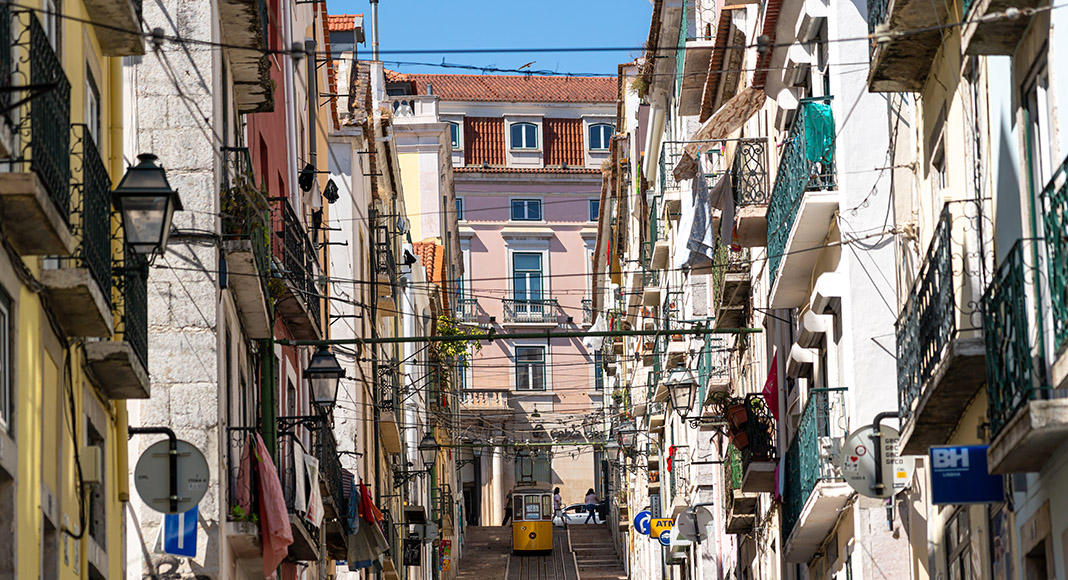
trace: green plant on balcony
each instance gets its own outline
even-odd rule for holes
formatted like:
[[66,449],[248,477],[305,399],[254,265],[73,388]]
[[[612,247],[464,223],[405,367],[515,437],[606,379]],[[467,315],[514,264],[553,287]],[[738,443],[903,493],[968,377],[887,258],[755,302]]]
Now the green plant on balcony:
[[453,338],[449,340],[438,341],[430,343],[433,354],[442,360],[455,360],[463,367],[467,366],[472,352],[480,352],[482,347],[481,341],[468,337],[475,334],[475,330],[466,328],[455,319],[446,315],[438,316],[436,332],[438,336]]

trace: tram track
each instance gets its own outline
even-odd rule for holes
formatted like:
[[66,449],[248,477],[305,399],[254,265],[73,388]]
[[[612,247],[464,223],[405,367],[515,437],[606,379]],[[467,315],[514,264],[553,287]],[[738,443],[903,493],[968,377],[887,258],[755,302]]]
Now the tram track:
[[541,554],[512,554],[509,558],[506,580],[577,580],[577,575],[573,565],[573,559],[565,531],[557,529],[554,532],[554,548],[551,553]]

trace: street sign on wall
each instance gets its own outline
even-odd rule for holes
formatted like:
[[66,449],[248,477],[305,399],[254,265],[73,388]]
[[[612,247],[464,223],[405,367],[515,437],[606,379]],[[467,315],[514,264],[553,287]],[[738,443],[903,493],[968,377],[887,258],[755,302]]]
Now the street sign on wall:
[[189,557],[196,557],[197,549],[197,527],[198,511],[196,505],[192,509],[180,514],[165,514],[163,529],[163,551],[168,554]]
[[177,472],[172,476],[176,479],[177,495],[173,503],[178,507],[172,511],[171,491],[171,461],[168,439],[153,444],[144,451],[138,460],[134,472],[134,481],[137,492],[148,507],[166,514],[177,514],[184,513],[196,506],[204,496],[208,488],[210,474],[207,462],[203,454],[192,444],[183,440],[177,440],[177,449],[176,458]]
[[658,539],[662,545],[666,546],[670,544],[670,537],[671,531],[674,526],[674,520],[667,518],[657,518],[650,521],[650,537]]
[[1004,501],[1004,488],[1001,476],[989,474],[987,462],[987,445],[975,445],[971,446],[930,447],[932,503],[936,505],[976,503],[996,503]]
[[650,510],[642,510],[636,514],[633,523],[634,528],[639,534],[646,535],[650,535],[650,523],[652,518]]

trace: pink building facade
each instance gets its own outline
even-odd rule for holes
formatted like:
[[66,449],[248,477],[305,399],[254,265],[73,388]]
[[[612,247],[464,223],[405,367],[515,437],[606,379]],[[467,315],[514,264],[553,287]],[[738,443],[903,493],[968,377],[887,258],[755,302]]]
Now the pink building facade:
[[[441,119],[451,125],[457,214],[464,267],[455,314],[460,321],[484,332],[513,333],[580,331],[593,325],[591,259],[596,237],[601,191],[601,165],[607,157],[616,111],[616,80],[611,78],[566,78],[526,76],[393,74],[390,94],[437,95]],[[603,387],[599,357],[585,348],[581,338],[561,339],[532,338],[485,341],[463,374],[461,439],[477,446],[459,453],[465,516],[469,524],[500,525],[508,490],[528,482],[561,488],[565,503],[580,503],[590,487],[601,493],[602,458],[587,435],[600,431]]]

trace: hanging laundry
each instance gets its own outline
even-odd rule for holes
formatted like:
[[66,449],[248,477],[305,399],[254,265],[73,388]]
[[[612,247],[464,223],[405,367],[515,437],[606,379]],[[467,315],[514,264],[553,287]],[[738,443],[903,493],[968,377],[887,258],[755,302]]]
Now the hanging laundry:
[[805,145],[806,161],[813,163],[830,161],[829,156],[835,137],[835,127],[831,107],[828,103],[814,102],[808,102],[803,105],[804,119]]
[[254,467],[259,487],[259,511],[263,553],[263,565],[264,575],[268,578],[274,578],[277,567],[288,554],[288,548],[293,542],[293,538],[281,483],[277,470],[265,445],[261,436],[257,432],[255,436]]

